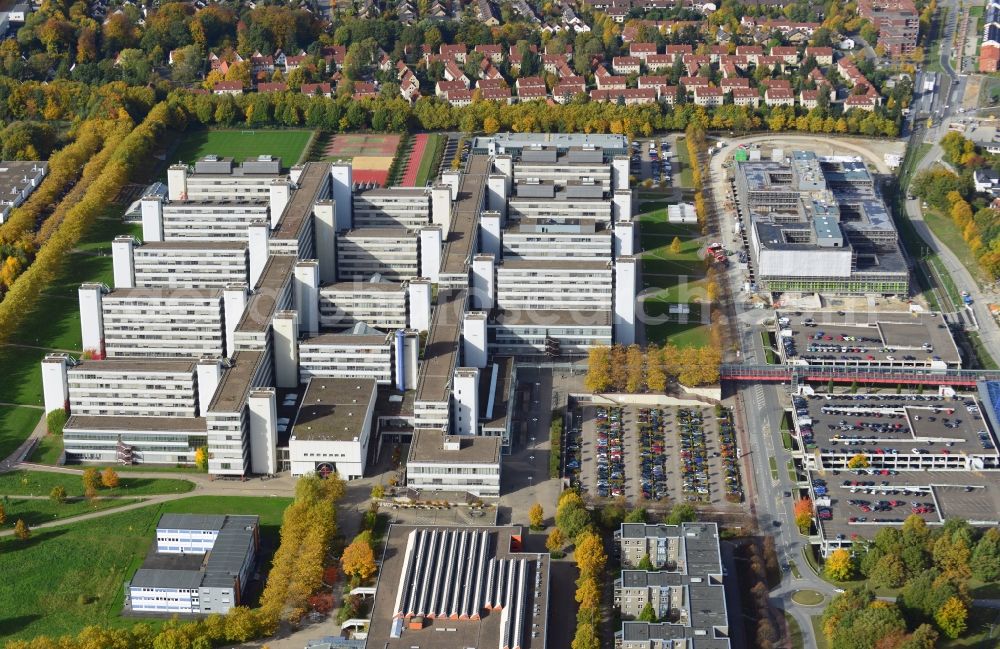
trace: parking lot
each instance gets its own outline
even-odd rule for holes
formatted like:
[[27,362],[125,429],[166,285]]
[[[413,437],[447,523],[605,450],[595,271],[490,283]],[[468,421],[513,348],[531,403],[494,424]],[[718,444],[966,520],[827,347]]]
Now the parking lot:
[[811,473],[810,480],[822,480],[824,494],[815,496],[819,509],[829,510],[830,519],[819,519],[821,535],[826,540],[842,540],[848,544],[853,537],[872,538],[882,525],[901,525],[909,515],[917,514],[930,524],[941,524],[945,519],[956,518],[982,525],[996,525],[1000,519],[1000,477],[995,474],[937,471],[872,475],[867,470],[826,472],[821,478],[819,473]]
[[679,502],[725,510],[737,509],[742,487],[736,459],[735,433],[727,413],[721,420],[713,407],[674,408],[609,407],[588,405],[582,408],[578,420],[582,422],[580,436],[571,436],[567,446],[568,468],[579,480],[579,486],[594,498],[625,498],[629,503],[651,505]]
[[648,178],[658,185],[661,181],[671,186],[673,173],[676,168],[676,159],[672,150],[672,146],[667,139],[660,140],[652,139],[632,141],[630,174],[636,177],[640,182]]
[[887,313],[842,312],[776,313],[778,350],[785,362],[843,366],[847,364],[868,367],[935,368],[960,367],[961,360],[947,324],[940,314],[913,314],[906,312]]

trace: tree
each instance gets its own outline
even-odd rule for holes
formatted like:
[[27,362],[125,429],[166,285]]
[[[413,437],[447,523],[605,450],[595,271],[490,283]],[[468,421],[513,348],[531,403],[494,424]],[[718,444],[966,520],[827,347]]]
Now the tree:
[[65,409],[57,409],[48,413],[46,417],[47,430],[49,434],[54,435],[61,436],[67,419],[67,415]]
[[869,467],[869,462],[866,456],[862,453],[859,453],[854,456],[848,461],[848,468],[852,469],[865,468]]
[[1000,576],[1000,530],[992,526],[983,535],[975,546],[969,563],[972,575],[977,579],[986,582],[996,581]]
[[643,369],[644,357],[640,348],[638,345],[633,344],[628,347],[626,353],[626,366],[627,370],[626,391],[630,393],[637,393],[641,391],[644,385],[644,373]]
[[650,558],[648,554],[644,554],[639,562],[636,567],[637,570],[654,571],[655,567]]
[[530,509],[528,514],[530,527],[535,530],[540,530],[544,528],[544,512],[541,504],[536,502]]
[[646,523],[648,518],[646,510],[642,508],[637,508],[628,512],[624,518],[623,522],[628,523]]
[[835,581],[848,581],[853,577],[854,571],[853,559],[847,549],[840,548],[833,551],[827,559],[825,567],[825,572],[827,577]]
[[18,519],[15,525],[14,534],[18,539],[22,541],[26,541],[30,536],[30,529],[26,523],[22,519]]
[[682,243],[679,237],[675,236],[670,245],[670,252],[675,255],[681,254],[682,249]]
[[385,495],[385,490],[383,484],[377,484],[372,487],[371,492],[371,498],[374,500],[381,500]]
[[591,623],[577,624],[575,635],[571,645],[571,649],[600,649],[601,645],[596,630],[595,625]]
[[65,502],[67,496],[65,487],[61,485],[56,485],[51,489],[49,497],[54,502],[61,504]]
[[95,496],[101,485],[101,476],[97,469],[89,466],[82,474],[82,481],[85,493],[89,499]]
[[554,528],[548,535],[546,539],[546,547],[550,553],[556,553],[561,551],[565,547],[566,541],[565,537],[561,531],[557,528]]
[[812,503],[810,498],[804,497],[795,502],[794,509],[794,513],[795,523],[797,527],[802,534],[808,534],[811,528],[812,522]]
[[611,385],[611,348],[604,346],[595,346],[590,349],[588,353],[588,372],[585,379],[585,383],[586,389],[592,392],[597,393],[605,392]]
[[120,480],[116,471],[112,467],[108,467],[101,472],[101,484],[106,488],[112,489],[118,487]]
[[258,621],[258,617],[255,611],[245,606],[236,606],[231,608],[225,616],[225,639],[230,642],[234,642],[243,643],[259,635],[260,631],[260,625]]
[[648,390],[652,392],[662,393],[666,390],[667,384],[667,378],[660,349],[654,344],[648,344],[646,350],[646,382]]
[[584,507],[581,498],[573,492],[568,492],[576,495],[576,499],[567,499],[561,498],[560,503],[557,509],[555,521],[557,526],[563,533],[567,539],[574,539],[591,524],[590,515]]
[[202,471],[207,471],[208,467],[208,450],[207,446],[199,446],[195,452],[195,464],[198,469]]
[[576,547],[573,554],[581,575],[587,577],[599,577],[603,571],[607,560],[601,537],[592,531],[585,531],[575,540]]
[[658,618],[654,609],[651,603],[647,601],[640,613],[637,619],[644,622],[655,623]]
[[598,580],[588,577],[580,578],[578,587],[575,594],[575,599],[580,605],[581,609],[597,610],[600,605],[601,590]]
[[679,525],[686,522],[693,522],[697,520],[696,512],[690,504],[684,503],[680,503],[674,505],[669,514],[665,519],[665,523],[669,525]]
[[344,573],[350,577],[352,584],[357,585],[363,583],[376,573],[375,557],[370,544],[364,538],[356,538],[344,551],[340,561]]
[[946,534],[942,534],[934,543],[932,551],[934,564],[942,570],[945,574],[952,575],[962,578],[967,578],[970,574],[969,562],[970,558],[970,551],[965,539],[957,535],[953,538]]
[[889,588],[897,588],[903,585],[905,581],[905,568],[904,563],[898,554],[885,554],[873,567],[869,576],[874,585]]
[[937,610],[934,616],[935,622],[944,635],[952,639],[958,638],[967,628],[968,611],[966,605],[957,597],[953,596],[947,600],[941,608]]
[[4,504],[0,501],[0,525],[6,524],[5,523],[7,518]]

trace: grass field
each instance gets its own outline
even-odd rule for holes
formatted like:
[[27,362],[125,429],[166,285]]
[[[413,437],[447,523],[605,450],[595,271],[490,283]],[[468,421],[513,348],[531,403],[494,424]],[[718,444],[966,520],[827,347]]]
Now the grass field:
[[974,255],[963,238],[959,229],[949,217],[931,209],[923,210],[923,219],[937,238],[951,250],[980,286],[985,282],[984,274],[975,259]]
[[139,620],[120,617],[123,595],[123,584],[140,564],[152,541],[156,520],[164,512],[219,514],[258,514],[261,518],[262,535],[275,542],[282,513],[291,500],[286,498],[222,497],[222,496],[185,498],[162,504],[114,514],[81,523],[36,531],[26,543],[8,537],[0,541],[0,601],[4,602],[3,614],[0,618],[0,637],[7,639],[29,638],[41,634],[52,636],[74,633],[91,624],[107,624],[120,627],[131,626]]
[[[140,235],[141,226],[124,224],[121,220],[122,206],[110,205],[85,234],[76,250],[67,257],[55,279],[32,310],[27,313],[23,324],[7,337],[8,344],[0,347],[0,365],[5,379],[0,384],[0,402],[27,405],[42,405],[40,362],[49,351],[65,350],[82,353],[77,292],[81,282],[113,283],[113,261],[110,254],[113,237],[122,234]],[[0,408],[0,457],[7,457],[30,434],[41,415],[41,410]]]
[[[63,486],[69,496],[82,496],[84,492],[81,476],[71,474],[42,471],[21,471],[0,474],[0,495],[23,496],[48,496],[52,488],[59,485]],[[187,480],[167,479],[132,478],[120,475],[120,486],[113,489],[101,489],[100,496],[135,496],[180,493],[186,493],[194,489],[194,484]]]
[[4,504],[7,521],[0,529],[12,529],[18,519],[22,519],[30,527],[46,522],[67,518],[87,513],[119,507],[137,502],[142,499],[136,498],[99,499],[91,501],[81,498],[68,500],[63,503],[58,503],[45,499],[8,498],[4,497]]
[[171,162],[180,161],[191,165],[205,155],[214,154],[224,157],[232,157],[237,163],[264,154],[269,154],[281,158],[283,168],[299,163],[313,133],[308,130],[257,130],[251,131],[210,129],[190,131],[172,155]]
[[[42,411],[37,409],[13,406],[0,406],[0,457],[6,457],[16,450],[30,433],[41,417]],[[0,364],[2,364],[2,350],[0,350]]]
[[679,187],[689,188],[693,187],[693,183],[692,166],[686,142],[686,138],[678,138],[674,150],[676,154],[679,166],[679,173],[675,172],[674,178],[678,178],[680,182],[676,183]]
[[[712,338],[708,320],[703,310],[707,308],[706,278],[705,267],[699,253],[705,242],[697,225],[668,223],[665,200],[642,203],[643,213],[639,215],[643,289],[642,312],[649,321],[645,324],[646,340],[658,344],[668,342],[681,347],[709,345]],[[686,317],[669,313],[670,304],[689,304],[690,312]],[[680,250],[675,253],[669,250],[675,237],[681,240]],[[666,317],[670,321],[658,322]]]

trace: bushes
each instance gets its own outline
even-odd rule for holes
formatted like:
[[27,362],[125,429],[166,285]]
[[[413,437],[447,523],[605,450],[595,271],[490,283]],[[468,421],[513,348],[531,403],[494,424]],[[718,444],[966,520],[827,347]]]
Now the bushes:
[[62,436],[64,427],[67,420],[67,412],[61,409],[50,412],[46,417],[47,429],[49,434],[53,435]]
[[560,477],[560,473],[562,452],[561,446],[563,429],[563,421],[561,413],[554,410],[550,427],[550,445],[549,464],[550,478],[557,479]]

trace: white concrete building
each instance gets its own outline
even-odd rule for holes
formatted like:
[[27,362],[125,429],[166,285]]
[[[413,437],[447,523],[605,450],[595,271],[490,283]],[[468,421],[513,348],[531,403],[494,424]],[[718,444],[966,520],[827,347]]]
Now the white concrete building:
[[437,429],[415,429],[406,462],[406,483],[408,488],[424,493],[440,491],[449,492],[467,492],[479,497],[499,497],[501,473],[501,441],[500,437],[450,436]]
[[[131,237],[118,237],[114,243],[115,288],[220,288],[233,283],[245,283],[249,281],[249,257],[247,241],[223,241],[203,242],[185,239],[159,242],[147,242],[138,246]],[[133,279],[131,284],[119,281],[119,277]]]
[[407,292],[403,284],[394,282],[346,281],[324,285],[319,288],[319,311],[321,328],[339,330],[348,329],[360,323],[376,328],[388,331],[407,327]]
[[260,156],[256,159],[247,160],[241,166],[235,166],[231,158],[222,158],[208,154],[191,167],[183,164],[171,165],[168,169],[168,196],[171,201],[245,200],[265,202],[269,200],[271,182],[281,177],[281,159],[268,156]]
[[374,189],[357,192],[353,194],[353,220],[352,227],[357,229],[376,228],[392,228],[401,227],[410,230],[416,230],[431,223],[431,192],[425,188],[393,187],[382,189]]
[[194,417],[198,410],[194,361],[160,360],[117,360],[86,360],[66,369],[65,379],[67,383],[70,413],[75,415],[145,417]]
[[402,228],[372,228],[368,229],[358,229],[338,233],[336,256],[339,281],[366,281],[377,274],[386,279],[397,281],[420,276],[419,268],[418,238],[416,233]]
[[292,475],[335,473],[348,480],[364,477],[371,434],[372,420],[376,398],[376,381],[369,379],[312,378],[308,383],[301,406],[291,428],[289,446]]
[[307,383],[314,378],[370,379],[381,385],[391,385],[393,371],[392,334],[365,335],[349,333],[325,333],[301,339],[298,344],[299,376],[299,383]]

